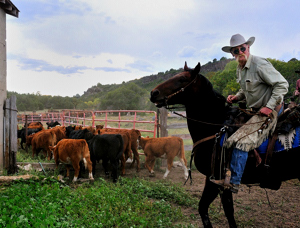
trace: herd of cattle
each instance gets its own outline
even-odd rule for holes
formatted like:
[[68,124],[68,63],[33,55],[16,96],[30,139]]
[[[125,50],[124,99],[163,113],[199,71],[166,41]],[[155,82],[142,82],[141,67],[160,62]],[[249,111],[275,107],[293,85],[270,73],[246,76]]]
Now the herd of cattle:
[[142,137],[140,131],[135,129],[119,129],[103,128],[103,125],[96,125],[96,129],[92,127],[72,126],[65,127],[56,121],[54,122],[47,122],[47,129],[44,128],[42,122],[31,122],[18,131],[18,138],[21,138],[20,146],[24,151],[24,142],[28,147],[32,146],[32,156],[37,156],[40,151],[43,151],[45,156],[49,160],[54,157],[57,168],[60,162],[66,164],[67,174],[68,178],[71,165],[74,170],[74,177],[73,181],[76,181],[81,174],[83,167],[89,171],[89,179],[93,181],[95,175],[96,165],[101,160],[105,174],[109,176],[109,168],[108,163],[110,163],[111,171],[113,182],[117,182],[119,165],[121,160],[120,174],[125,175],[125,163],[129,158],[133,158],[130,168],[134,167],[135,162],[137,163],[136,170],[140,172],[140,162],[138,150],[139,148],[144,150],[145,158],[145,166],[153,176],[153,169],[156,157],[166,158],[168,165],[163,178],[166,178],[172,167],[173,161],[176,155],[184,168],[184,176],[186,179],[188,175],[187,168],[187,163],[184,151],[183,140],[178,137],[146,138]]

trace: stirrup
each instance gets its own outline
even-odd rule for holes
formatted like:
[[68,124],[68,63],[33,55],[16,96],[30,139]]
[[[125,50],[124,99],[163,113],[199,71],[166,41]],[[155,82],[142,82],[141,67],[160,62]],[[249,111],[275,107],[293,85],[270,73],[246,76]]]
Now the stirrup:
[[224,183],[224,186],[228,187],[232,187],[232,184],[230,182],[231,176],[231,172],[228,168],[226,171]]
[[209,179],[211,182],[220,186],[224,187],[224,179],[218,180],[213,179]]
[[238,193],[239,189],[239,184],[232,184],[231,188],[230,188],[233,193]]

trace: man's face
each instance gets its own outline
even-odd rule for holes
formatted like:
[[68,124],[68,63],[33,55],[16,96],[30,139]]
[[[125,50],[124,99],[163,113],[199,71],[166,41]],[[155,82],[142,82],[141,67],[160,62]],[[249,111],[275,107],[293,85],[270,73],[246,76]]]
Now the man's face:
[[246,62],[250,54],[249,47],[250,46],[246,44],[242,44],[242,45],[235,47],[232,48],[231,51],[232,54],[239,63]]

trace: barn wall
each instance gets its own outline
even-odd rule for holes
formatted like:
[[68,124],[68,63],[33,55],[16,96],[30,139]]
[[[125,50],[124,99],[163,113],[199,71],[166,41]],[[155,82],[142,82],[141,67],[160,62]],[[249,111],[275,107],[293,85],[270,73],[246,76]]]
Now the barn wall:
[[7,70],[6,59],[6,14],[0,7],[0,174],[2,170],[3,172],[4,160],[3,158],[4,154],[4,135],[3,137],[4,129],[4,122],[3,124],[4,112],[3,107],[5,100],[7,96],[7,89],[6,74]]

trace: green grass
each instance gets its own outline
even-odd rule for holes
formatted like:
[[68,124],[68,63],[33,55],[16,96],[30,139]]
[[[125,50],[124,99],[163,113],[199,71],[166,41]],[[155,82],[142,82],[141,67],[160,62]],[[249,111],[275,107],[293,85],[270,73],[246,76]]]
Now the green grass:
[[[101,178],[97,178],[92,184],[74,184],[70,182],[66,184],[59,182],[56,177],[58,171],[54,172],[54,177],[51,178],[43,176],[38,172],[31,171],[31,173],[38,176],[38,179],[22,180],[16,181],[9,185],[0,187],[0,227],[195,227],[188,221],[196,220],[198,215],[193,217],[189,216],[184,216],[181,211],[180,207],[187,207],[198,208],[198,199],[193,197],[180,186],[169,182],[163,181],[150,182],[139,178],[124,178],[120,177],[117,184],[110,183]],[[32,158],[32,151],[30,147],[28,153],[20,149],[17,153],[17,162],[48,162],[41,151],[37,157]],[[184,134],[188,133],[187,129],[171,129],[170,134]],[[149,124],[139,124],[136,128],[148,129]],[[186,151],[186,157],[189,163],[190,157],[190,151]],[[153,137],[151,133],[142,132],[143,136],[148,136]],[[141,120],[146,119],[147,115],[139,118]],[[53,175],[53,172],[47,172],[48,176]],[[144,156],[140,156],[141,161],[145,160]],[[183,140],[189,144],[192,140]],[[171,121],[175,121],[174,117]],[[139,152],[143,153],[142,149]],[[126,128],[131,127],[127,125]]]
[[[63,184],[54,178],[46,178],[40,175],[38,179],[22,180],[16,181],[8,186],[1,186],[0,209],[0,227],[195,227],[191,224],[187,224],[187,218],[183,215],[179,206],[193,207],[197,206],[198,200],[189,195],[181,186],[176,185],[166,182],[149,182],[138,178],[134,179],[120,178],[117,184],[110,183],[100,178],[91,184]],[[186,225],[179,225],[183,223]]]
[[36,154],[33,159],[32,155],[32,151],[30,147],[28,150],[28,154],[25,150],[19,149],[17,152],[17,156],[16,154],[17,160],[17,162],[35,162],[54,163],[54,160],[52,160],[48,161],[45,157],[43,153],[44,152],[40,152],[37,157]]

